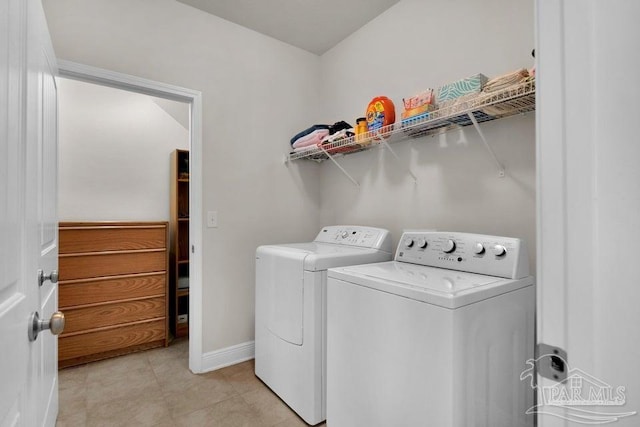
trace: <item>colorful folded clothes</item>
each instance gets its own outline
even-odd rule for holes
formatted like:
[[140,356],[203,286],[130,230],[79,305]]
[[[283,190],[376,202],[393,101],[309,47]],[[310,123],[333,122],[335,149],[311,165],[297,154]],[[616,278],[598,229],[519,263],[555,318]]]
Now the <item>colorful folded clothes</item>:
[[352,129],[352,126],[348,123],[344,121],[338,121],[329,127],[329,134],[332,135],[343,130],[347,130]]
[[330,127],[329,125],[323,124],[316,124],[300,132],[293,137],[290,141],[291,145],[292,145],[299,139],[312,133],[317,130],[322,129],[329,129]]
[[323,129],[317,129],[306,135],[299,138],[292,143],[292,148],[299,148],[314,145],[314,146],[319,144],[325,136],[329,135],[329,128]]
[[321,141],[323,144],[328,143],[334,142],[354,135],[353,129],[351,128],[346,128],[348,129],[343,129],[332,134],[325,136]]
[[[332,125],[318,124],[314,125],[295,135],[290,141],[293,149],[292,152],[298,153],[313,150],[319,147],[323,142],[330,143],[353,136],[353,130],[351,125],[344,121],[338,121]],[[336,153],[355,149],[347,146],[348,150],[343,147],[331,148],[331,153]]]

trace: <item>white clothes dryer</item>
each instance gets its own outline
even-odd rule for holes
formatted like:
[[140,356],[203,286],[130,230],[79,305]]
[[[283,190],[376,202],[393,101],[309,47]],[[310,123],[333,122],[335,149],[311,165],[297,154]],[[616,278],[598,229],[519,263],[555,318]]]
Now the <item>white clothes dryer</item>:
[[527,361],[534,358],[535,296],[533,277],[529,275],[527,250],[519,239],[460,233],[404,232],[393,261],[328,270],[327,332],[327,424],[333,427],[417,427],[424,426],[453,427],[532,427],[534,416],[525,414],[534,404],[534,392],[528,381],[520,381],[520,374],[528,367]]
[[314,241],[306,243],[260,246],[256,252],[255,365],[255,374],[306,422],[313,425],[326,420],[326,288],[327,268],[384,261],[392,259],[392,246],[389,232],[383,229],[357,226],[329,226],[322,229]]

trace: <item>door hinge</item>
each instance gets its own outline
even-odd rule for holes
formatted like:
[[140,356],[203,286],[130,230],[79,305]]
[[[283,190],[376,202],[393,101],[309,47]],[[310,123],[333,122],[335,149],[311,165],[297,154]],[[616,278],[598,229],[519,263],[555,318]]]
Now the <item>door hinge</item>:
[[568,358],[567,353],[564,349],[541,343],[539,343],[536,348],[535,366],[537,371],[540,376],[558,382],[563,382],[567,379],[568,367]]
[[194,253],[195,253],[195,249],[194,245],[191,245],[191,252]]

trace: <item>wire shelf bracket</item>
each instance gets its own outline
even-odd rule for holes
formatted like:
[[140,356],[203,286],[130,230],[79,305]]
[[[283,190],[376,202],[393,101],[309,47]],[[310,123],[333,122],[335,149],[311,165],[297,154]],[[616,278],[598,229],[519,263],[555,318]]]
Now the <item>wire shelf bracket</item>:
[[322,150],[329,160],[331,160],[340,170],[355,186],[359,188],[360,184],[346,171],[322,145],[318,147]]
[[492,157],[498,169],[498,176],[501,178],[505,177],[505,170],[503,165],[499,161],[495,153],[489,144],[480,127],[473,113],[469,111],[467,114],[473,125],[480,137],[485,146],[485,147]]
[[[395,152],[391,147],[387,141],[383,139],[381,144],[391,153],[398,163],[398,164],[402,164],[401,160]],[[406,167],[407,171],[409,174],[413,179],[414,183],[417,183],[417,178],[416,176],[409,167]]]
[[[360,184],[335,160],[334,156],[329,153],[324,147],[320,146],[317,149],[325,155],[327,159],[331,160],[339,169],[355,186],[359,188]],[[283,156],[283,162],[287,168],[292,162],[290,153]],[[319,161],[320,160],[314,160]]]

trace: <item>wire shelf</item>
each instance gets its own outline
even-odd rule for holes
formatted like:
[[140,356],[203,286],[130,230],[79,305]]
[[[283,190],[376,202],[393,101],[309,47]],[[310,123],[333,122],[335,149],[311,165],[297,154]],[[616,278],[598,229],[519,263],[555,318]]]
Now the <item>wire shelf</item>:
[[428,113],[401,121],[374,131],[319,146],[313,146],[306,150],[290,152],[286,157],[286,161],[305,159],[320,162],[334,157],[363,151],[379,145],[384,142],[391,143],[440,133],[474,124],[498,119],[535,110],[535,78],[530,78],[525,81],[497,91],[488,93],[481,93],[471,98],[465,98],[457,100],[450,104]]

